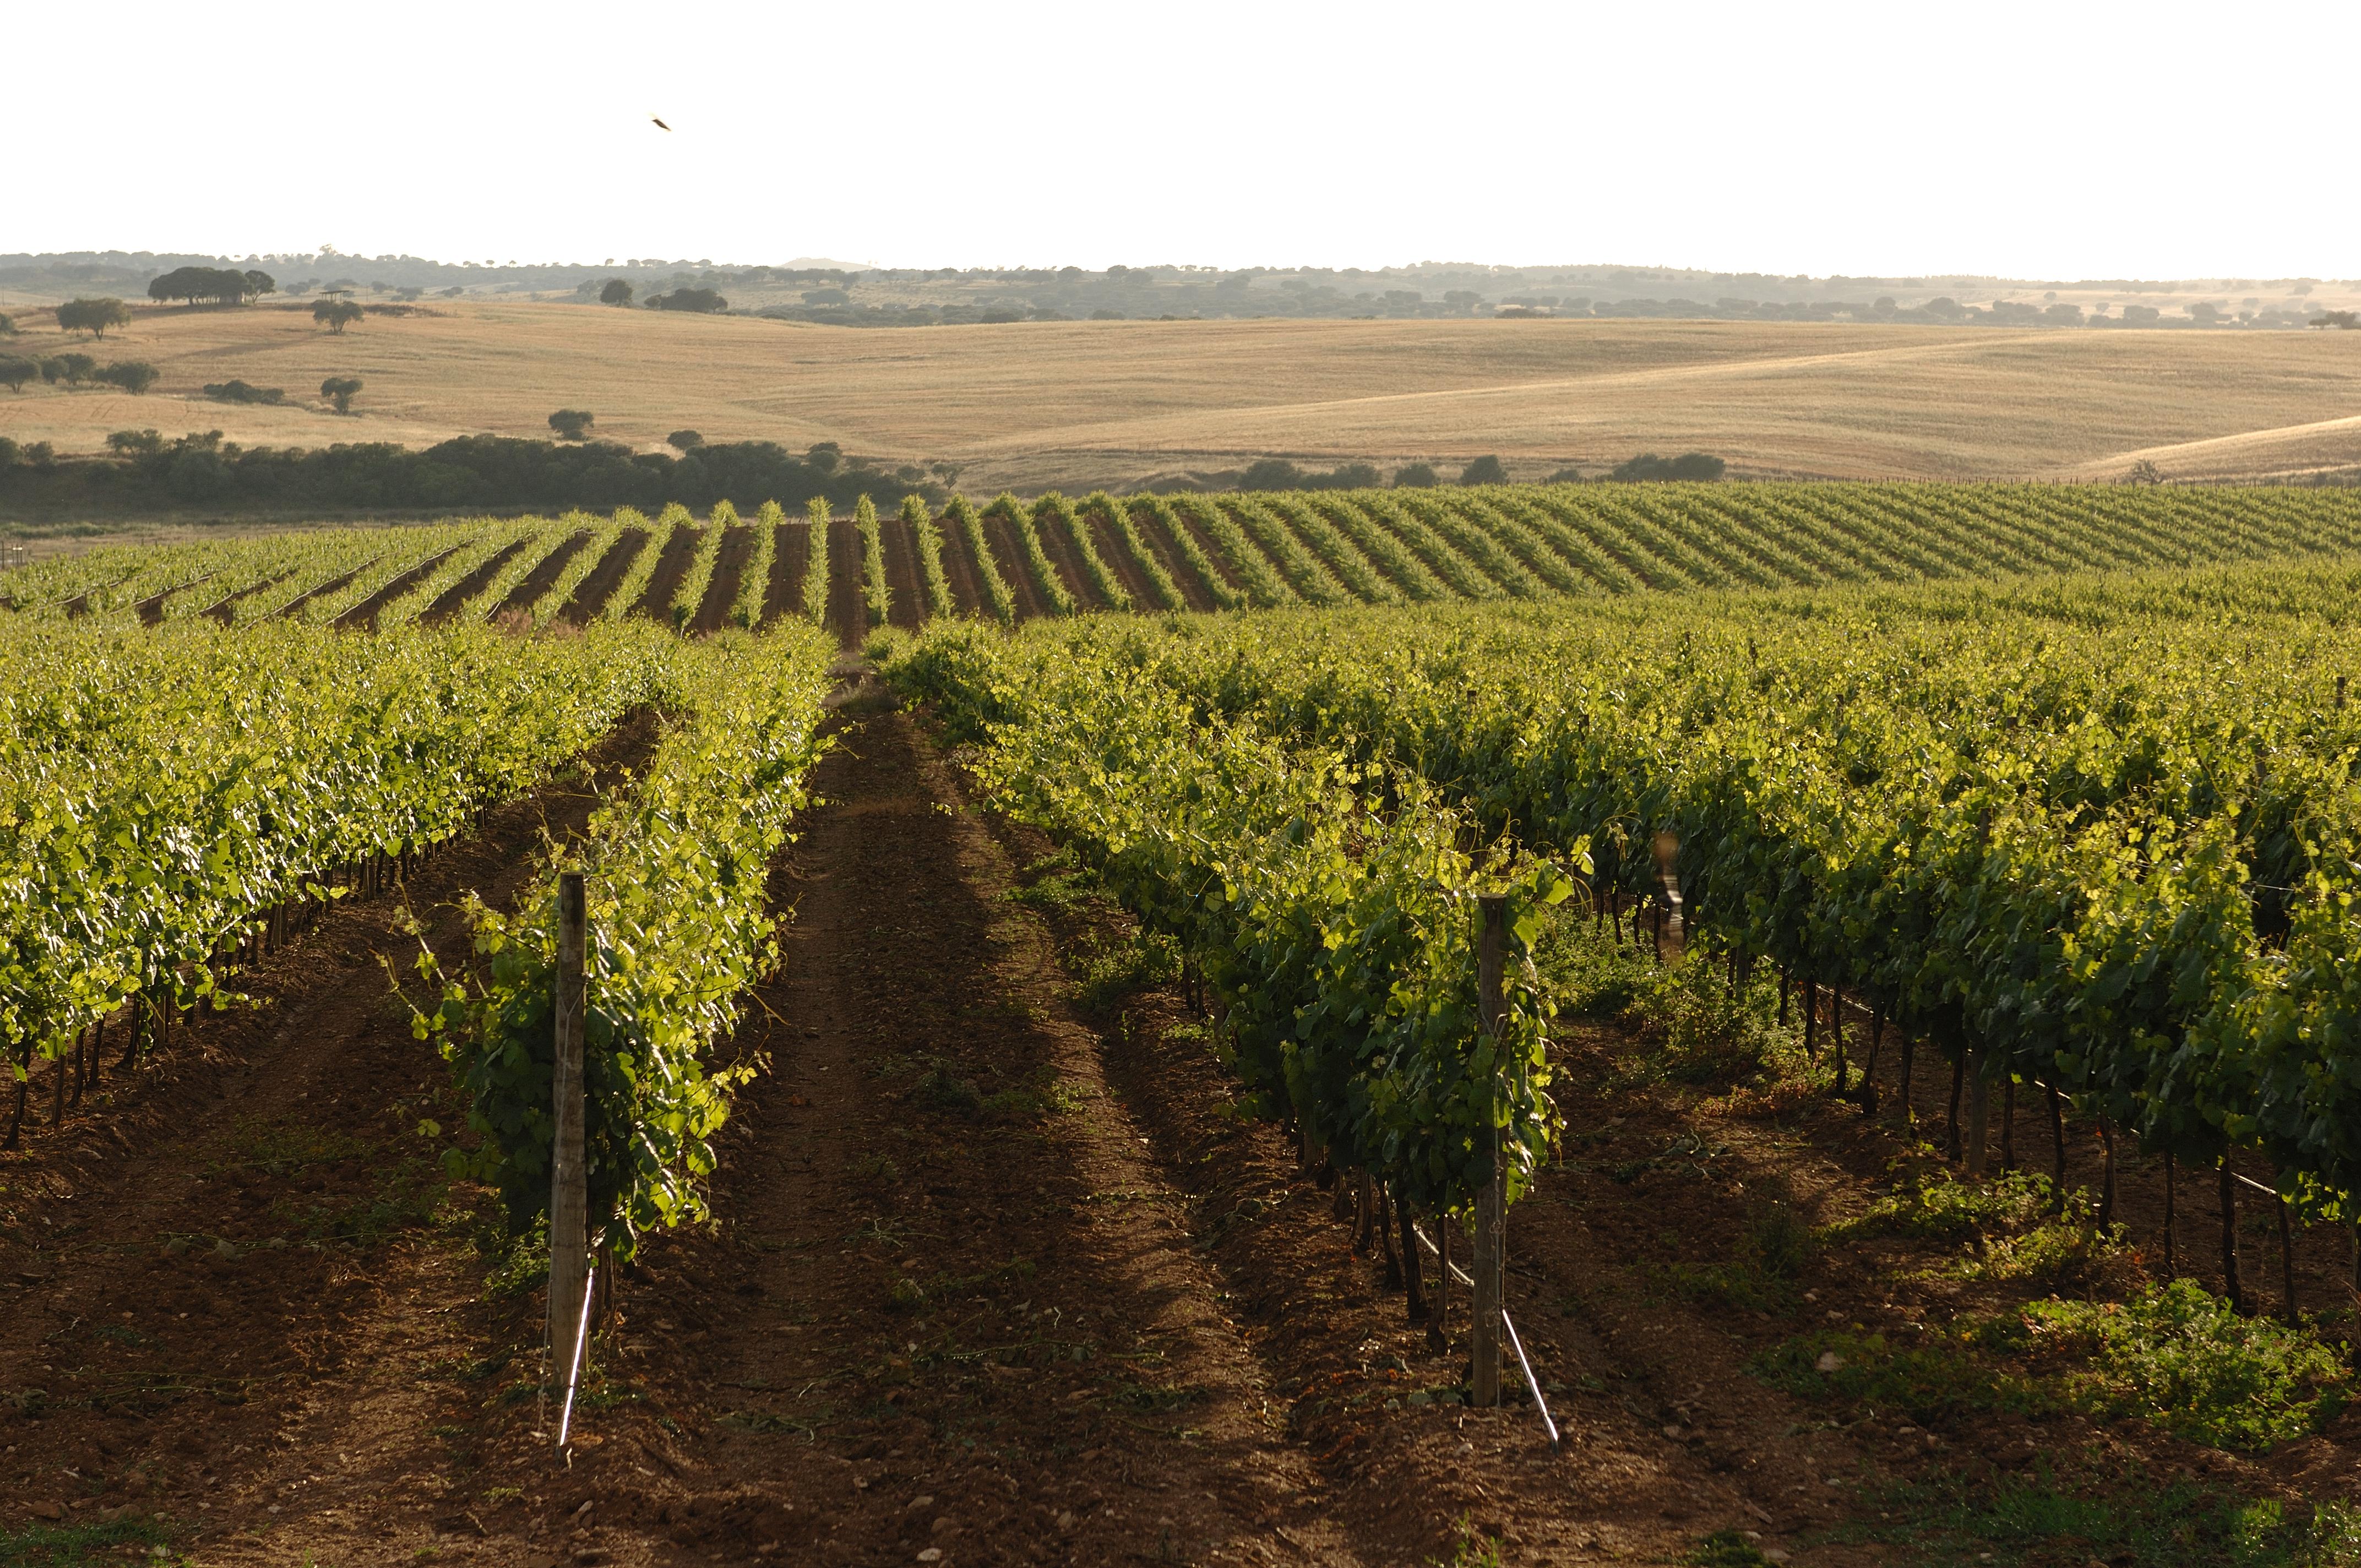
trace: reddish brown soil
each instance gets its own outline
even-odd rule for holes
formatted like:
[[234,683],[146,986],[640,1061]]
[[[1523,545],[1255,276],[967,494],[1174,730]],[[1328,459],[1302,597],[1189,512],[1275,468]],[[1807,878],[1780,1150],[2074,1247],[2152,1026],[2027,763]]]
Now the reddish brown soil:
[[458,548],[455,546],[426,558],[380,587],[369,598],[343,613],[332,624],[337,627],[374,630],[379,616],[384,608],[423,580]]
[[828,538],[829,580],[825,625],[836,631],[842,648],[859,648],[867,632],[866,608],[862,593],[863,543],[857,526],[849,519],[832,520]]
[[1134,558],[1124,539],[1095,510],[1082,518],[1096,550],[1129,596],[1136,609],[1150,612],[1164,608],[1148,575]]
[[486,590],[496,576],[515,554],[525,547],[528,540],[520,539],[493,554],[438,597],[418,618],[423,625],[437,624],[451,618],[466,604]]
[[809,547],[808,525],[787,525],[779,528],[764,612],[764,621],[801,612],[803,579],[808,564]]
[[283,619],[297,616],[305,605],[315,599],[341,590],[374,565],[382,557],[372,559],[338,576],[319,584],[299,595],[271,612],[274,618]]
[[584,625],[598,616],[650,537],[643,530],[629,529],[620,533],[604,556],[578,584],[573,596],[560,610],[558,619],[574,625]]
[[1197,519],[1185,510],[1175,508],[1175,515],[1191,534],[1227,586],[1236,591],[1244,593],[1244,580],[1220,543],[1212,537]]
[[561,542],[545,554],[516,585],[494,610],[494,615],[528,609],[552,588],[574,556],[588,546],[591,536],[588,532],[577,532]]
[[639,600],[625,613],[656,619],[670,624],[669,608],[691,567],[704,531],[685,527],[675,529]]
[[1181,591],[1190,610],[1209,611],[1218,609],[1218,602],[1193,568],[1182,555],[1159,520],[1153,515],[1143,511],[1135,513],[1135,519],[1143,536],[1163,563],[1168,574]]
[[1053,568],[1078,607],[1087,609],[1104,609],[1107,603],[1083,569],[1079,554],[1069,528],[1057,519],[1045,516],[1036,520],[1036,527]]
[[[160,623],[163,618],[166,603],[172,596],[195,587],[212,579],[218,573],[210,573],[169,587],[138,601],[133,608],[144,625],[153,626]],[[80,601],[86,607],[87,598],[80,595]]]
[[688,630],[708,635],[723,629],[734,606],[747,563],[755,547],[754,531],[750,525],[727,528],[717,552],[714,573]]
[[886,564],[889,592],[889,623],[895,627],[912,629],[922,626],[930,613],[918,564],[914,529],[899,517],[881,519],[881,541]]
[[225,597],[199,612],[203,616],[214,619],[226,624],[236,615],[237,606],[249,597],[273,587],[293,575],[292,569],[278,574]]
[[1012,595],[1017,620],[1036,619],[1049,612],[1027,559],[1006,519],[995,512],[981,519],[985,538],[995,557],[995,565]]
[[937,521],[942,542],[944,568],[957,612],[964,617],[991,613],[963,532],[948,517]]

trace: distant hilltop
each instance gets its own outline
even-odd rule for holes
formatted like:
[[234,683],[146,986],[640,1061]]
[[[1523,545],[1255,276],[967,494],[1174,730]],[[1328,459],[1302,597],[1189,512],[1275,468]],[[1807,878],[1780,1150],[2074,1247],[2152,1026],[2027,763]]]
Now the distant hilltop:
[[1036,321],[1249,318],[1627,318],[1877,323],[2071,328],[2299,329],[2349,324],[2361,300],[2361,280],[2262,279],[2023,280],[1966,275],[1879,277],[1784,275],[1598,264],[1513,267],[1433,261],[1381,269],[1158,265],[995,269],[897,269],[807,257],[772,265],[625,257],[591,262],[450,261],[407,256],[362,257],[327,250],[308,254],[226,257],[120,252],[0,255],[0,305],[49,303],[86,294],[143,298],[153,280],[184,267],[261,270],[282,299],[330,291],[404,301],[426,297],[511,297],[722,312],[860,327]]

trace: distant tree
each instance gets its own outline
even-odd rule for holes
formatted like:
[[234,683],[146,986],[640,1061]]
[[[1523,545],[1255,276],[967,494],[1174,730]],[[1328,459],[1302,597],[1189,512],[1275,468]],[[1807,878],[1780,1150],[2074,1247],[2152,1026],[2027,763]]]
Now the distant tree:
[[2144,326],[2152,324],[2160,320],[2161,313],[2158,307],[2136,304],[2125,304],[2122,310],[2121,315],[2125,324],[2132,326]]
[[2316,328],[2330,328],[2339,330],[2361,330],[2361,313],[2351,311],[2329,311],[2318,317],[2312,319],[2309,324]]
[[1498,456],[1487,455],[1475,459],[1463,471],[1458,481],[1461,486],[1492,485],[1508,483],[1508,474]]
[[92,377],[97,368],[95,359],[78,352],[43,357],[38,363],[40,373],[45,382],[54,385],[61,380],[71,387],[78,386]]
[[581,441],[587,439],[596,417],[591,411],[577,410],[560,410],[549,416],[548,424],[562,441]]
[[26,384],[40,377],[41,366],[34,360],[21,356],[0,356],[0,383],[7,386],[12,392],[19,392]]
[[93,379],[115,387],[134,395],[143,394],[157,381],[159,373],[152,364],[137,361],[115,362],[94,372]]
[[20,460],[18,444],[11,438],[0,437],[0,472],[4,472],[17,466]]
[[1474,291],[1455,290],[1446,291],[1442,298],[1445,305],[1455,309],[1472,310],[1481,302],[1481,295]]
[[713,289],[685,287],[675,290],[672,294],[652,296],[646,302],[651,308],[704,313],[718,313],[729,310],[728,301]]
[[824,475],[833,473],[842,461],[842,452],[840,444],[833,442],[824,442],[814,444],[807,450],[806,460],[814,469]]
[[1720,479],[1726,470],[1725,460],[1706,454],[1692,452],[1669,459],[1646,452],[1612,469],[1608,477],[1618,482],[1708,481]]
[[241,305],[266,293],[278,291],[273,277],[262,271],[186,265],[160,275],[149,282],[146,292],[154,301],[180,300],[192,304],[201,300],[225,305]]
[[1127,319],[1124,312],[1106,308],[1100,308],[1093,311],[1089,319],[1094,321],[1120,321]]
[[0,337],[13,337],[18,334],[18,329],[14,320],[5,313],[0,313]]
[[361,320],[365,313],[362,305],[348,299],[323,300],[314,306],[312,314],[315,323],[326,326],[332,334],[341,334],[348,324]]
[[1569,466],[1559,469],[1549,475],[1544,482],[1552,484],[1569,483],[1579,483],[1583,481],[1583,475],[1577,467]]
[[235,378],[225,383],[206,384],[202,388],[203,395],[213,400],[242,404],[280,404],[285,401],[284,389],[258,387]]
[[627,280],[619,278],[607,280],[598,296],[601,302],[612,306],[629,306],[634,295],[633,286]]
[[2161,485],[2165,480],[2161,471],[2152,460],[2143,458],[2136,462],[2125,474],[2122,483],[2135,485]]
[[2210,302],[2199,302],[2188,305],[2184,308],[2189,317],[2199,323],[2210,325],[2221,318],[2221,312]]
[[1931,318],[1941,321],[1955,321],[1960,318],[1964,313],[1963,309],[1953,297],[1938,296],[1926,302],[1920,308],[1923,313]]
[[164,444],[158,431],[152,428],[139,431],[119,431],[109,433],[105,439],[109,449],[115,456],[127,458],[161,453]]
[[1282,459],[1266,458],[1249,465],[1239,477],[1238,488],[1245,490],[1281,490],[1301,488],[1303,475],[1294,463]]
[[1432,466],[1422,463],[1413,463],[1398,468],[1393,476],[1392,483],[1395,488],[1434,488],[1440,484],[1439,477]]
[[699,433],[692,429],[682,429],[671,433],[666,439],[669,445],[685,454],[703,444],[704,439]]
[[324,379],[320,385],[320,394],[331,401],[339,415],[349,414],[352,399],[363,389],[364,383],[360,378],[350,377],[332,377]]
[[109,326],[127,325],[132,318],[127,307],[118,298],[74,299],[57,307],[57,323],[62,331],[86,331],[101,340]]
[[936,459],[927,464],[928,470],[946,488],[954,487],[961,469],[959,465]]

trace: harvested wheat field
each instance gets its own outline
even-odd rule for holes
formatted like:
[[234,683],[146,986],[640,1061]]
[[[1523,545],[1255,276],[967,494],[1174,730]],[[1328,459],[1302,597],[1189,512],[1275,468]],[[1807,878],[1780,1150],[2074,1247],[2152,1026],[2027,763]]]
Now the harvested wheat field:
[[[326,334],[302,304],[231,310],[138,307],[136,322],[96,344],[54,333],[49,312],[28,313],[15,351],[148,360],[163,374],[148,396],[33,386],[0,400],[0,434],[71,452],[100,450],[109,431],[220,429],[232,441],[291,446],[370,440],[422,444],[468,433],[546,436],[548,413],[561,407],[592,410],[599,436],[649,449],[682,427],[718,440],[828,441],[893,462],[953,462],[967,489],[1125,487],[1175,471],[1226,469],[1270,455],[1313,462],[1453,462],[1496,452],[1520,478],[1573,465],[1595,471],[1644,450],[1715,452],[1742,476],[1938,478],[2114,477],[2147,457],[2171,477],[2253,478],[2361,464],[2361,335],[2256,332],[2042,330],[1658,321],[1254,321],[1038,323],[875,331],[520,301],[441,302]],[[288,393],[279,407],[214,403],[201,389],[235,378]],[[332,414],[315,393],[327,376],[358,376],[366,384],[349,418]]]

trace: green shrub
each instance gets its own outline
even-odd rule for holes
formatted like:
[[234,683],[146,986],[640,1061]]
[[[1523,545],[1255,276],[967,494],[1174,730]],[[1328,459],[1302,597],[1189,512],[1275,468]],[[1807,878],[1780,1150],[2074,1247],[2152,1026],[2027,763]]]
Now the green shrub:
[[2151,1288],[2125,1304],[2052,1299],[2030,1304],[2023,1314],[2034,1345],[2088,1354],[2089,1369],[2068,1379],[2077,1401],[2103,1414],[2137,1414],[2185,1439],[2224,1448],[2260,1451],[2317,1431],[2343,1409],[2352,1396],[2351,1375],[2336,1354],[2310,1334],[2267,1319],[2246,1319],[2193,1281],[2183,1279]]

